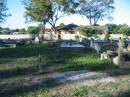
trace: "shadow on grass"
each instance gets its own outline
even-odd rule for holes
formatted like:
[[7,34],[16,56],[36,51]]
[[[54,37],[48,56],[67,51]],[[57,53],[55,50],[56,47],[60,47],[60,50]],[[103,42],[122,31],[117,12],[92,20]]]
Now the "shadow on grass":
[[29,66],[31,67],[22,68],[18,67],[10,70],[1,70],[0,73],[0,77],[1,79],[6,78],[15,77],[24,75],[33,74],[37,73],[38,71],[38,66]]
[[49,88],[53,88],[58,86],[59,85],[61,84],[59,83],[57,83],[57,81],[53,79],[48,79],[44,80],[40,82],[30,84],[26,85],[21,85],[17,87],[13,86],[12,88],[9,88],[5,90],[0,91],[0,97],[12,97],[16,95],[21,95],[25,94],[29,92],[33,92],[37,91],[41,89],[45,89],[46,87]]
[[118,93],[115,94],[117,95],[110,95],[107,97],[130,97],[130,89],[125,91],[123,90]]
[[130,90],[127,91],[122,93],[118,93],[120,94],[115,97],[130,97]]
[[32,74],[30,75],[41,74],[48,74],[54,72],[53,69],[51,70],[52,71],[48,70],[52,68],[50,65],[41,65],[39,68],[39,65],[33,65],[35,66],[31,66],[25,67],[24,68],[18,67],[13,69],[7,70],[1,70],[0,73],[0,79],[3,79],[16,77],[25,75],[29,75]]
[[130,73],[130,69],[124,69],[117,67],[113,69],[112,67],[110,70],[106,70],[106,73],[111,76],[114,77],[126,75],[129,75]]
[[49,53],[50,50],[49,49],[48,44],[43,44],[39,45],[28,45],[14,48],[0,49],[0,58],[19,58],[28,57],[37,56],[39,54],[45,54]]
[[0,65],[2,65],[3,63],[3,65],[15,62],[16,60],[16,58],[13,59],[9,58],[0,58]]

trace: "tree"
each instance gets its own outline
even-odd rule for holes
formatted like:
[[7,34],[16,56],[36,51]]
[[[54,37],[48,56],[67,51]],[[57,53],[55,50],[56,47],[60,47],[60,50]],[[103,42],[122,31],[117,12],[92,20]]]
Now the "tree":
[[118,33],[118,25],[114,24],[106,24],[106,25],[108,28],[108,33],[110,34],[114,34]]
[[79,26],[77,30],[82,34],[88,37],[90,37],[95,34],[96,34],[96,28],[88,26],[80,26],[80,28]]
[[28,18],[29,16],[29,19],[35,21],[43,23],[44,27],[43,27],[45,30],[45,25],[47,21],[52,27],[55,33],[56,31],[56,23],[61,17],[65,16],[66,13],[73,13],[75,8],[76,8],[77,3],[74,3],[75,0],[24,0],[24,3],[26,11],[25,13]]
[[24,28],[20,29],[20,32],[24,32],[23,33],[27,31],[25,30],[27,29]]
[[80,2],[79,11],[78,11],[81,15],[85,16],[89,21],[91,26],[92,25],[96,25],[99,20],[104,20],[105,18],[110,19],[112,19],[112,16],[110,15],[114,10],[114,6],[113,5],[114,1],[112,0],[80,0]]
[[32,35],[39,34],[40,29],[39,28],[34,26],[29,26],[31,27],[28,27],[27,32],[30,34],[34,34]]
[[8,10],[6,6],[6,0],[0,0],[0,23],[2,23],[8,15],[7,14],[7,10]]
[[0,33],[1,31],[1,30],[4,28],[0,27]]
[[47,17],[49,13],[50,7],[50,1],[48,0],[25,0],[23,1],[25,6],[26,11],[25,12],[25,16],[28,22],[29,21],[32,21],[41,22],[39,23],[43,26],[40,26],[43,33],[44,33],[45,30],[45,26],[47,21]]
[[118,33],[126,35],[130,35],[130,27],[126,24],[122,24],[124,25],[119,25],[121,26],[118,31]]
[[21,31],[17,28],[13,30],[15,31],[13,32],[17,32]]
[[3,28],[1,32],[3,33],[1,34],[11,34],[11,32],[9,28]]
[[65,27],[65,24],[64,23],[60,23],[59,26],[59,28],[61,28]]
[[110,31],[107,31],[111,34],[119,34],[130,35],[130,27],[126,24],[118,24],[120,25],[112,24],[106,24],[107,27],[108,25],[108,30]]
[[75,9],[77,8],[78,4],[78,3],[74,1],[76,0],[51,0],[51,8],[50,13],[48,17],[48,22],[52,27],[54,32],[56,32],[56,24],[57,22],[60,18],[65,16],[69,14],[75,13]]
[[21,28],[20,30],[19,28],[19,34],[26,34],[27,32],[25,28]]

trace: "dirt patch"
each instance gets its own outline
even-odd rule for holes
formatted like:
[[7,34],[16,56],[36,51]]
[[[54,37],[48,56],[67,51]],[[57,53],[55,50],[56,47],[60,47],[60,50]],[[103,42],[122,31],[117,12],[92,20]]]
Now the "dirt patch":
[[52,78],[56,80],[58,83],[69,84],[73,84],[82,86],[86,85],[91,86],[89,85],[93,85],[95,84],[105,82],[103,83],[112,82],[116,82],[116,79],[112,77],[111,77],[105,73],[97,72],[95,72],[83,70],[81,71],[72,71],[61,73],[56,73],[52,74]]

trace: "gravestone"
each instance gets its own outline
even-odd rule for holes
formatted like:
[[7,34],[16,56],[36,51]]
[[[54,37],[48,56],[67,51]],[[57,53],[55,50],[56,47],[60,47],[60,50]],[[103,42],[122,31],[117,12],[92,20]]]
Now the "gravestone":
[[114,56],[113,61],[113,63],[120,66],[122,64],[123,56],[123,50],[124,44],[124,40],[120,38],[118,44],[118,51],[116,57],[115,56],[114,51],[108,51],[101,53],[101,60],[108,59],[110,59],[110,56]]
[[35,39],[35,44],[39,44],[40,41],[38,35]]
[[123,54],[124,40],[121,38],[120,37],[118,44],[118,49],[117,56],[112,59],[113,63],[118,66],[121,66],[123,61]]
[[101,53],[101,58],[100,59],[102,60],[110,58],[109,57],[107,53],[106,52],[102,52],[104,53]]
[[93,40],[91,40],[90,45],[90,47],[94,48],[97,52],[98,54],[100,52],[101,48],[99,45],[99,43]]
[[120,65],[122,64],[123,54],[124,41],[121,37],[119,40],[119,44],[117,45],[119,45],[118,50],[118,54],[117,65],[121,66]]
[[126,49],[124,41],[124,39],[120,38],[118,42],[118,50],[116,51],[111,51],[103,52],[101,55],[101,60],[107,59],[107,60],[111,59],[110,60],[112,59],[112,62],[116,65],[121,68],[130,68],[130,52],[128,50],[124,50]]

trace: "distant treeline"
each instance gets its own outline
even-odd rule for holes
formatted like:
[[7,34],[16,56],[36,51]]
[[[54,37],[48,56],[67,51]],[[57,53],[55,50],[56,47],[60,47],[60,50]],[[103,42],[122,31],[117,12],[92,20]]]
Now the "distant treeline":
[[15,29],[5,28],[0,27],[0,34],[16,34],[14,33],[19,34],[26,34],[27,32],[25,28],[19,29],[20,28]]
[[[115,24],[107,24],[103,26],[109,27],[108,28],[108,33],[111,34],[119,34],[130,35],[130,26],[129,26],[126,24],[117,24],[119,25]],[[78,27],[78,30],[83,34],[85,34],[83,35],[90,37],[88,36],[92,36],[96,34],[100,34],[99,31],[100,30],[96,28],[98,28],[98,26],[100,27],[100,25],[97,25],[95,26],[82,26]]]

